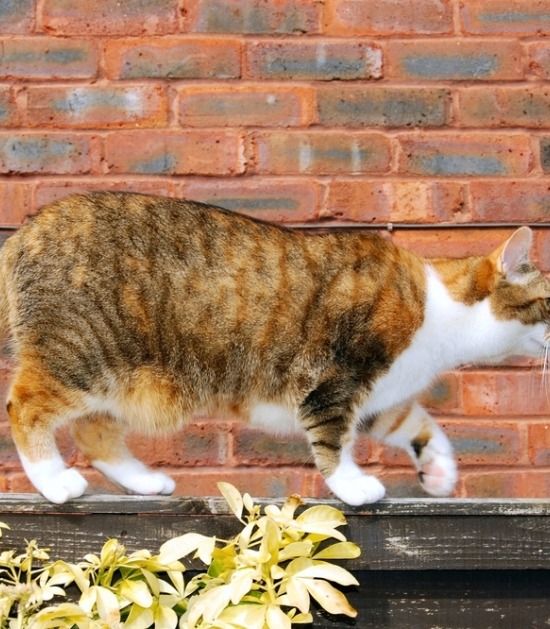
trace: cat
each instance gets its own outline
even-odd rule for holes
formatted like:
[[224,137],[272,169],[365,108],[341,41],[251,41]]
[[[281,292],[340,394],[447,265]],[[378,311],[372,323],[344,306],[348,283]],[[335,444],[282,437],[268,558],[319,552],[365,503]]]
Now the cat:
[[495,364],[513,355],[540,358],[548,344],[550,327],[550,284],[529,260],[532,231],[522,226],[490,256],[426,260],[373,233],[347,232],[307,234],[196,202],[130,193],[99,192],[69,197],[46,206],[8,239],[0,252],[0,324],[9,336],[16,367],[6,405],[12,433],[24,470],[37,490],[55,504],[82,496],[88,483],[76,469],[66,467],[55,444],[55,429],[70,422],[76,444],[95,468],[126,491],[139,494],[172,494],[176,485],[168,475],[151,470],[131,455],[124,441],[127,429],[155,435],[176,430],[195,413],[222,410],[271,431],[305,430],[317,466],[330,490],[342,501],[354,506],[377,501],[385,495],[384,485],[353,462],[354,443],[360,431],[409,452],[425,491],[435,496],[451,495],[458,476],[450,441],[416,399],[442,372],[467,364]]

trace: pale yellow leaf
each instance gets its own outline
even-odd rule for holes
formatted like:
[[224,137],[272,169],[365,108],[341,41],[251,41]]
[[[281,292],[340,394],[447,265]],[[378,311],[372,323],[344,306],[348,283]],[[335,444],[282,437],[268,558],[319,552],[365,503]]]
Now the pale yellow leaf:
[[206,565],[210,564],[212,555],[215,545],[215,538],[195,533],[188,533],[181,536],[170,539],[161,546],[158,557],[161,562],[165,564],[170,564],[196,551],[200,558]]
[[311,596],[327,611],[332,614],[344,614],[351,617],[356,617],[357,613],[355,609],[351,607],[345,596],[338,590],[329,583],[325,581],[316,579],[301,579],[302,583],[308,590]]
[[287,615],[283,612],[279,606],[273,604],[268,606],[265,619],[269,629],[291,629],[291,622]]
[[252,587],[254,574],[255,575],[256,570],[252,568],[247,568],[235,571],[232,575],[230,583],[231,591],[231,600],[232,604],[237,605],[245,595],[249,593]]
[[296,614],[292,619],[292,624],[309,624],[313,623],[313,618],[311,614],[309,613],[305,613],[307,614]]
[[109,624],[115,624],[120,622],[120,616],[118,600],[115,594],[108,589],[100,586],[94,586],[96,589],[96,605],[98,614],[102,620]]
[[234,626],[241,627],[248,629],[263,629],[267,610],[267,605],[242,604],[237,606],[225,608],[220,615],[219,619]]
[[176,629],[178,624],[178,616],[174,610],[164,606],[158,605],[154,613],[154,629]]
[[151,593],[145,582],[139,581],[126,580],[121,583],[119,590],[120,596],[121,596],[138,605],[143,608],[147,608],[151,606],[153,602],[153,598]]
[[359,557],[361,553],[360,547],[352,542],[337,542],[323,549],[314,555],[314,559],[353,559]]
[[143,608],[138,605],[133,605],[130,611],[129,615],[124,624],[124,629],[147,629],[152,626],[154,621],[153,610],[150,608]]
[[218,482],[217,485],[219,489],[231,510],[238,519],[241,520],[244,506],[243,498],[240,493],[232,484],[225,482]]
[[310,597],[307,589],[299,578],[290,578],[286,584],[286,590],[288,605],[298,608],[303,613],[309,612],[310,604]]
[[293,542],[288,545],[279,551],[279,562],[285,561],[291,559],[298,557],[309,557],[312,550],[313,546],[312,542],[308,540],[301,542]]
[[319,578],[331,581],[345,586],[352,585],[358,585],[358,582],[352,574],[340,566],[320,561],[319,562],[315,561],[311,566],[307,567],[295,574],[295,577],[306,578]]

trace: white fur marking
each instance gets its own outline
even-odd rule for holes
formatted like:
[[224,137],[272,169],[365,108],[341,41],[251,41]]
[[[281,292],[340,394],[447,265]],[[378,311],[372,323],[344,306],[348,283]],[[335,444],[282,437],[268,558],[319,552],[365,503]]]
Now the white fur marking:
[[175,483],[171,477],[159,472],[154,472],[148,468],[142,463],[136,459],[132,458],[113,463],[97,460],[92,461],[92,465],[112,481],[121,486],[129,492],[143,495],[172,494],[175,488]]
[[85,491],[87,486],[87,482],[78,471],[72,468],[67,468],[63,461],[60,457],[35,462],[31,462],[24,455],[20,454],[20,458],[24,469],[28,477],[39,492],[48,500],[56,504],[62,504],[73,498],[81,496]]
[[298,420],[297,414],[285,406],[272,403],[262,402],[258,402],[252,408],[250,414],[250,419],[251,423],[266,432],[274,434],[293,434],[301,432],[303,430]]

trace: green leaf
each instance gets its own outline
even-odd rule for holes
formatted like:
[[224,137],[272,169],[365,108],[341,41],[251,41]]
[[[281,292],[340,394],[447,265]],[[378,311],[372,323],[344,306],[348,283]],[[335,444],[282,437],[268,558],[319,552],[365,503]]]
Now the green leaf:
[[231,510],[238,519],[242,521],[242,516],[244,505],[243,499],[240,493],[232,484],[225,482],[218,482],[217,484],[218,488],[226,501]]

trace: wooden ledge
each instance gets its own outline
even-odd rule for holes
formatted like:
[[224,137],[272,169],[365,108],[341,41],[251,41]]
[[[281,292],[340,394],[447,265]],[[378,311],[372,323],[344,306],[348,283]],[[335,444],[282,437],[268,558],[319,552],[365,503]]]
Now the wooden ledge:
[[[354,509],[333,500],[304,500],[305,504],[329,504],[343,510],[348,521],[346,536],[361,547],[361,557],[346,564],[351,570],[519,570],[550,569],[550,500],[510,500],[392,499]],[[21,547],[26,539],[36,539],[40,545],[50,548],[52,557],[76,562],[89,552],[97,552],[106,539],[116,537],[131,551],[144,547],[155,553],[161,544],[169,538],[191,531],[226,538],[238,532],[240,526],[222,498],[149,497],[98,495],[88,496],[63,505],[54,505],[34,494],[7,494],[0,497],[0,519],[12,528],[2,540],[2,547]],[[281,499],[256,499],[256,504],[282,503]]]

